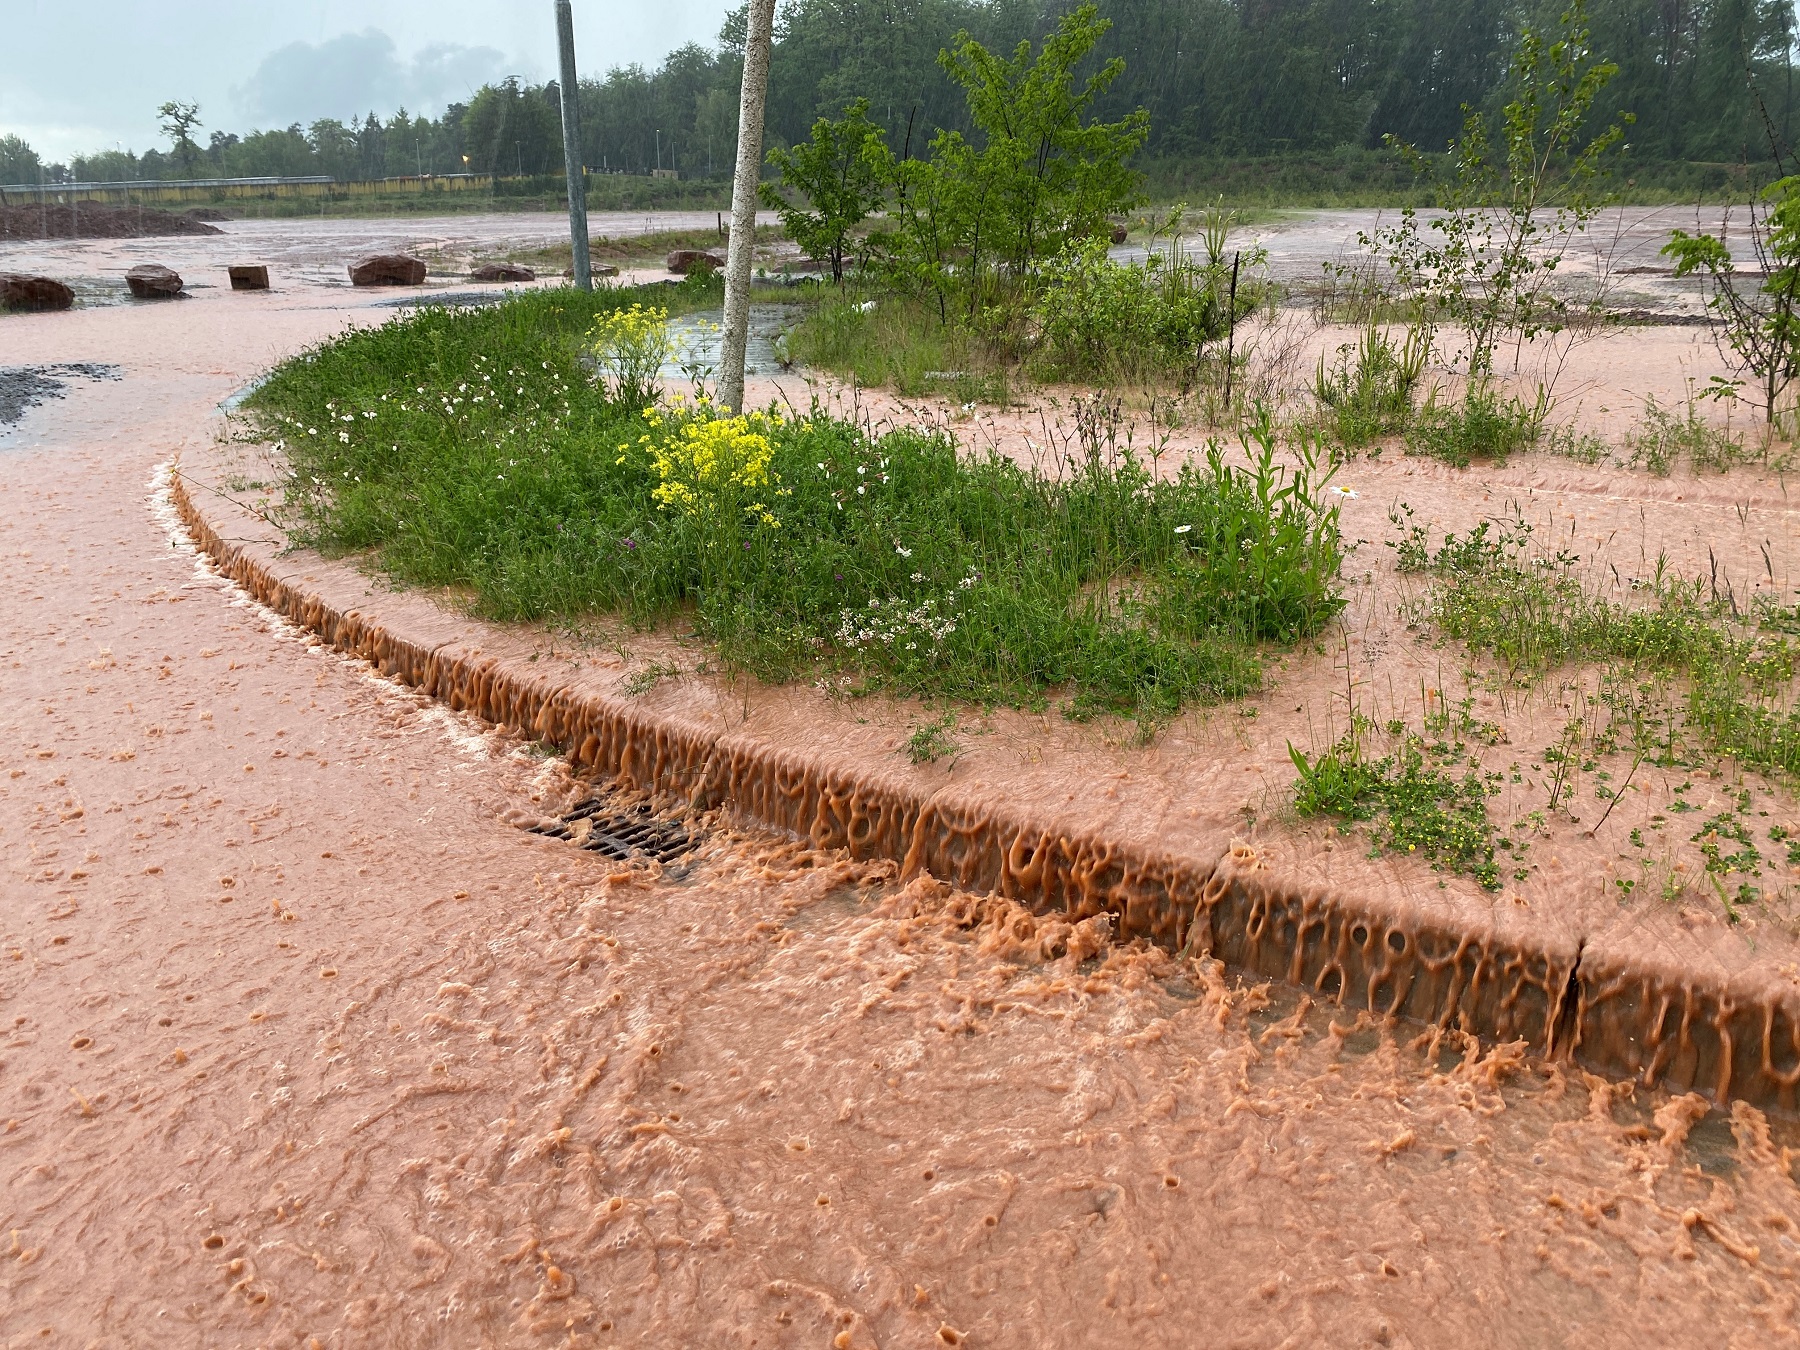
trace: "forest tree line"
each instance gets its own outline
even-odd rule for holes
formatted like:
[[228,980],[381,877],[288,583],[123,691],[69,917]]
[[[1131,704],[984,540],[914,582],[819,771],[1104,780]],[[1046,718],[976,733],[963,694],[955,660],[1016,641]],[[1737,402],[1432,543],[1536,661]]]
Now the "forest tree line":
[[[1514,0],[1104,0],[1101,11],[1114,24],[1094,59],[1123,57],[1127,66],[1095,113],[1113,119],[1141,106],[1151,115],[1147,153],[1158,158],[1243,157],[1379,146],[1388,134],[1432,150],[1457,134],[1464,105],[1489,108],[1501,98],[1509,55],[1523,27],[1554,27],[1560,4]],[[1796,131],[1795,0],[1590,0],[1594,53],[1620,67],[1596,116],[1636,113],[1627,160],[1731,163],[1768,160],[1771,134],[1786,149]],[[342,180],[463,172],[533,175],[561,172],[562,154],[558,86],[508,79],[431,118],[399,113],[237,134],[215,128],[141,155],[116,149],[49,166],[16,137],[0,137],[0,183],[323,174]],[[895,153],[918,152],[942,127],[968,131],[963,95],[938,67],[938,54],[961,31],[999,51],[1044,36],[1067,6],[1024,0],[786,0],[779,14],[768,108],[769,144],[802,141],[814,121],[864,97]],[[633,64],[581,82],[582,159],[594,171],[644,174],[658,167],[701,178],[729,176],[734,151],[744,13],[729,16],[714,46],[685,45],[652,70]]]

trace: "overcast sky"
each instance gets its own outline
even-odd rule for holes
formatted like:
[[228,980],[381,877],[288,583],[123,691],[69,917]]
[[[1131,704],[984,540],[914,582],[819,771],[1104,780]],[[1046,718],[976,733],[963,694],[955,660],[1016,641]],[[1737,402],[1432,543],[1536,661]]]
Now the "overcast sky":
[[[512,74],[543,80],[556,66],[553,0],[0,0],[0,134],[20,134],[49,161],[119,145],[141,151],[161,142],[154,109],[169,98],[200,103],[204,139],[214,128],[235,131],[406,108],[434,113],[486,81]],[[692,39],[711,45],[731,0],[574,0],[578,66],[585,75],[635,61],[653,66],[668,51]]]

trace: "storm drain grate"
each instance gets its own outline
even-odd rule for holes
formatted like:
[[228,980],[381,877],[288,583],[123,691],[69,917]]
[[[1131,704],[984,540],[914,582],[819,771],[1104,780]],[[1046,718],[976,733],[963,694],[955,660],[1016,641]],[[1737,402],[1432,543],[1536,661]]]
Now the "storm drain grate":
[[659,816],[648,802],[621,806],[615,799],[593,796],[579,804],[553,824],[533,828],[533,832],[575,842],[579,847],[621,862],[649,858],[668,865],[697,849],[702,839],[682,822]]

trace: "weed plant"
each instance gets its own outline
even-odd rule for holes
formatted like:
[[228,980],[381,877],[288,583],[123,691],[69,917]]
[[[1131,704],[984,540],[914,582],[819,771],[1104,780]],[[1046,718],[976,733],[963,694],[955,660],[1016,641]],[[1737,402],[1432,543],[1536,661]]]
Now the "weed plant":
[[1627,435],[1625,449],[1628,464],[1642,467],[1658,477],[1667,477],[1677,465],[1686,462],[1696,474],[1706,470],[1722,472],[1756,458],[1747,450],[1742,437],[1716,427],[1700,415],[1695,401],[1691,396],[1680,411],[1662,408],[1653,396],[1646,397],[1643,423]]
[[[596,323],[643,301],[641,292],[531,291],[489,308],[421,311],[377,329],[345,334],[280,366],[248,406],[287,455],[291,537],[334,554],[359,554],[403,583],[464,589],[480,613],[512,621],[615,612],[641,624],[683,622],[716,643],[732,666],[769,679],[830,678],[832,686],[1029,703],[1063,690],[1073,716],[1114,710],[1153,723],[1190,703],[1238,696],[1261,686],[1256,646],[1313,634],[1341,608],[1339,517],[1325,490],[1332,466],[1304,454],[1294,470],[1278,464],[1270,419],[1251,428],[1246,469],[1215,443],[1171,478],[1154,476],[1132,451],[1093,437],[1066,473],[1053,477],[997,456],[965,457],[948,437],[904,430],[877,437],[820,411],[726,419],[684,404],[651,408],[609,396],[583,345]],[[659,288],[658,301],[677,304],[687,288]]]
[[1423,329],[1414,326],[1397,345],[1388,332],[1371,322],[1354,346],[1345,343],[1338,348],[1334,365],[1321,353],[1313,387],[1324,428],[1339,443],[1347,447],[1363,447],[1378,438],[1406,430],[1412,421],[1414,392],[1423,376],[1429,354],[1429,341]]
[[1435,390],[1416,414],[1405,440],[1406,454],[1436,458],[1456,467],[1467,467],[1477,460],[1503,465],[1511,455],[1528,449],[1538,441],[1548,409],[1548,399],[1542,392],[1532,405],[1517,396],[1503,394],[1484,381],[1471,385],[1460,401],[1440,401]]
[[910,761],[915,765],[937,762],[940,758],[954,757],[959,747],[954,735],[958,719],[954,713],[949,713],[933,721],[915,727],[903,747]]
[[1296,766],[1295,807],[1302,817],[1332,816],[1345,821],[1374,821],[1373,854],[1386,850],[1424,857],[1435,866],[1472,875],[1485,888],[1498,889],[1501,868],[1496,859],[1496,832],[1488,816],[1487,801],[1497,790],[1497,775],[1484,776],[1460,739],[1429,740],[1397,723],[1388,730],[1396,743],[1391,754],[1371,759],[1364,749],[1364,738],[1373,730],[1360,718],[1351,732],[1313,759],[1290,743],[1289,754]]
[[1611,448],[1604,439],[1592,432],[1579,432],[1572,426],[1567,424],[1542,430],[1538,447],[1546,453],[1587,465],[1599,465],[1611,455]]

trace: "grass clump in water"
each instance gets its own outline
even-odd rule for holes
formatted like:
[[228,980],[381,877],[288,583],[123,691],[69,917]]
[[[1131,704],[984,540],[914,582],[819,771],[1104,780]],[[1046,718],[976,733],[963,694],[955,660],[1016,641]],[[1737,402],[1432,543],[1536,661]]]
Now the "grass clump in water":
[[1423,376],[1429,355],[1429,341],[1423,328],[1413,326],[1399,344],[1386,331],[1371,322],[1353,348],[1349,343],[1338,347],[1334,364],[1321,355],[1312,388],[1323,428],[1345,447],[1363,447],[1380,437],[1406,431],[1414,418],[1414,392]]
[[941,394],[962,403],[979,402],[1003,405],[1011,403],[1012,387],[1009,363],[967,327],[945,323],[927,299],[868,288],[847,288],[842,294],[820,301],[787,338],[787,353],[795,362],[831,373],[863,387],[890,387],[907,398]]
[[1477,460],[1503,465],[1511,455],[1529,449],[1537,443],[1549,405],[1542,393],[1533,405],[1514,395],[1507,395],[1486,384],[1473,384],[1460,402],[1442,402],[1434,395],[1419,409],[1406,435],[1406,454],[1439,459],[1455,467],[1467,467]]
[[[401,582],[463,590],[480,613],[512,621],[618,613],[637,623],[689,623],[735,667],[770,680],[831,678],[834,686],[1019,704],[1062,695],[1074,716],[1116,710],[1153,723],[1192,703],[1239,696],[1262,685],[1257,645],[1312,635],[1341,608],[1339,518],[1325,491],[1332,467],[1304,453],[1294,469],[1278,462],[1269,418],[1250,430],[1247,468],[1215,443],[1171,478],[1155,476],[1130,448],[1096,439],[1056,478],[995,455],[965,456],[947,436],[904,429],[877,437],[819,410],[724,418],[702,402],[641,403],[632,382],[588,355],[587,334],[643,298],[632,291],[545,291],[473,311],[429,310],[333,340],[279,367],[248,407],[287,452],[291,536],[336,555],[361,553]],[[684,287],[660,290],[659,302],[684,303]]]
[[1666,477],[1684,461],[1696,475],[1708,470],[1723,473],[1732,468],[1761,461],[1763,457],[1746,446],[1742,437],[1715,426],[1702,417],[1692,396],[1679,411],[1662,407],[1652,395],[1645,399],[1643,422],[1626,436],[1626,463],[1645,468],[1657,477]]

